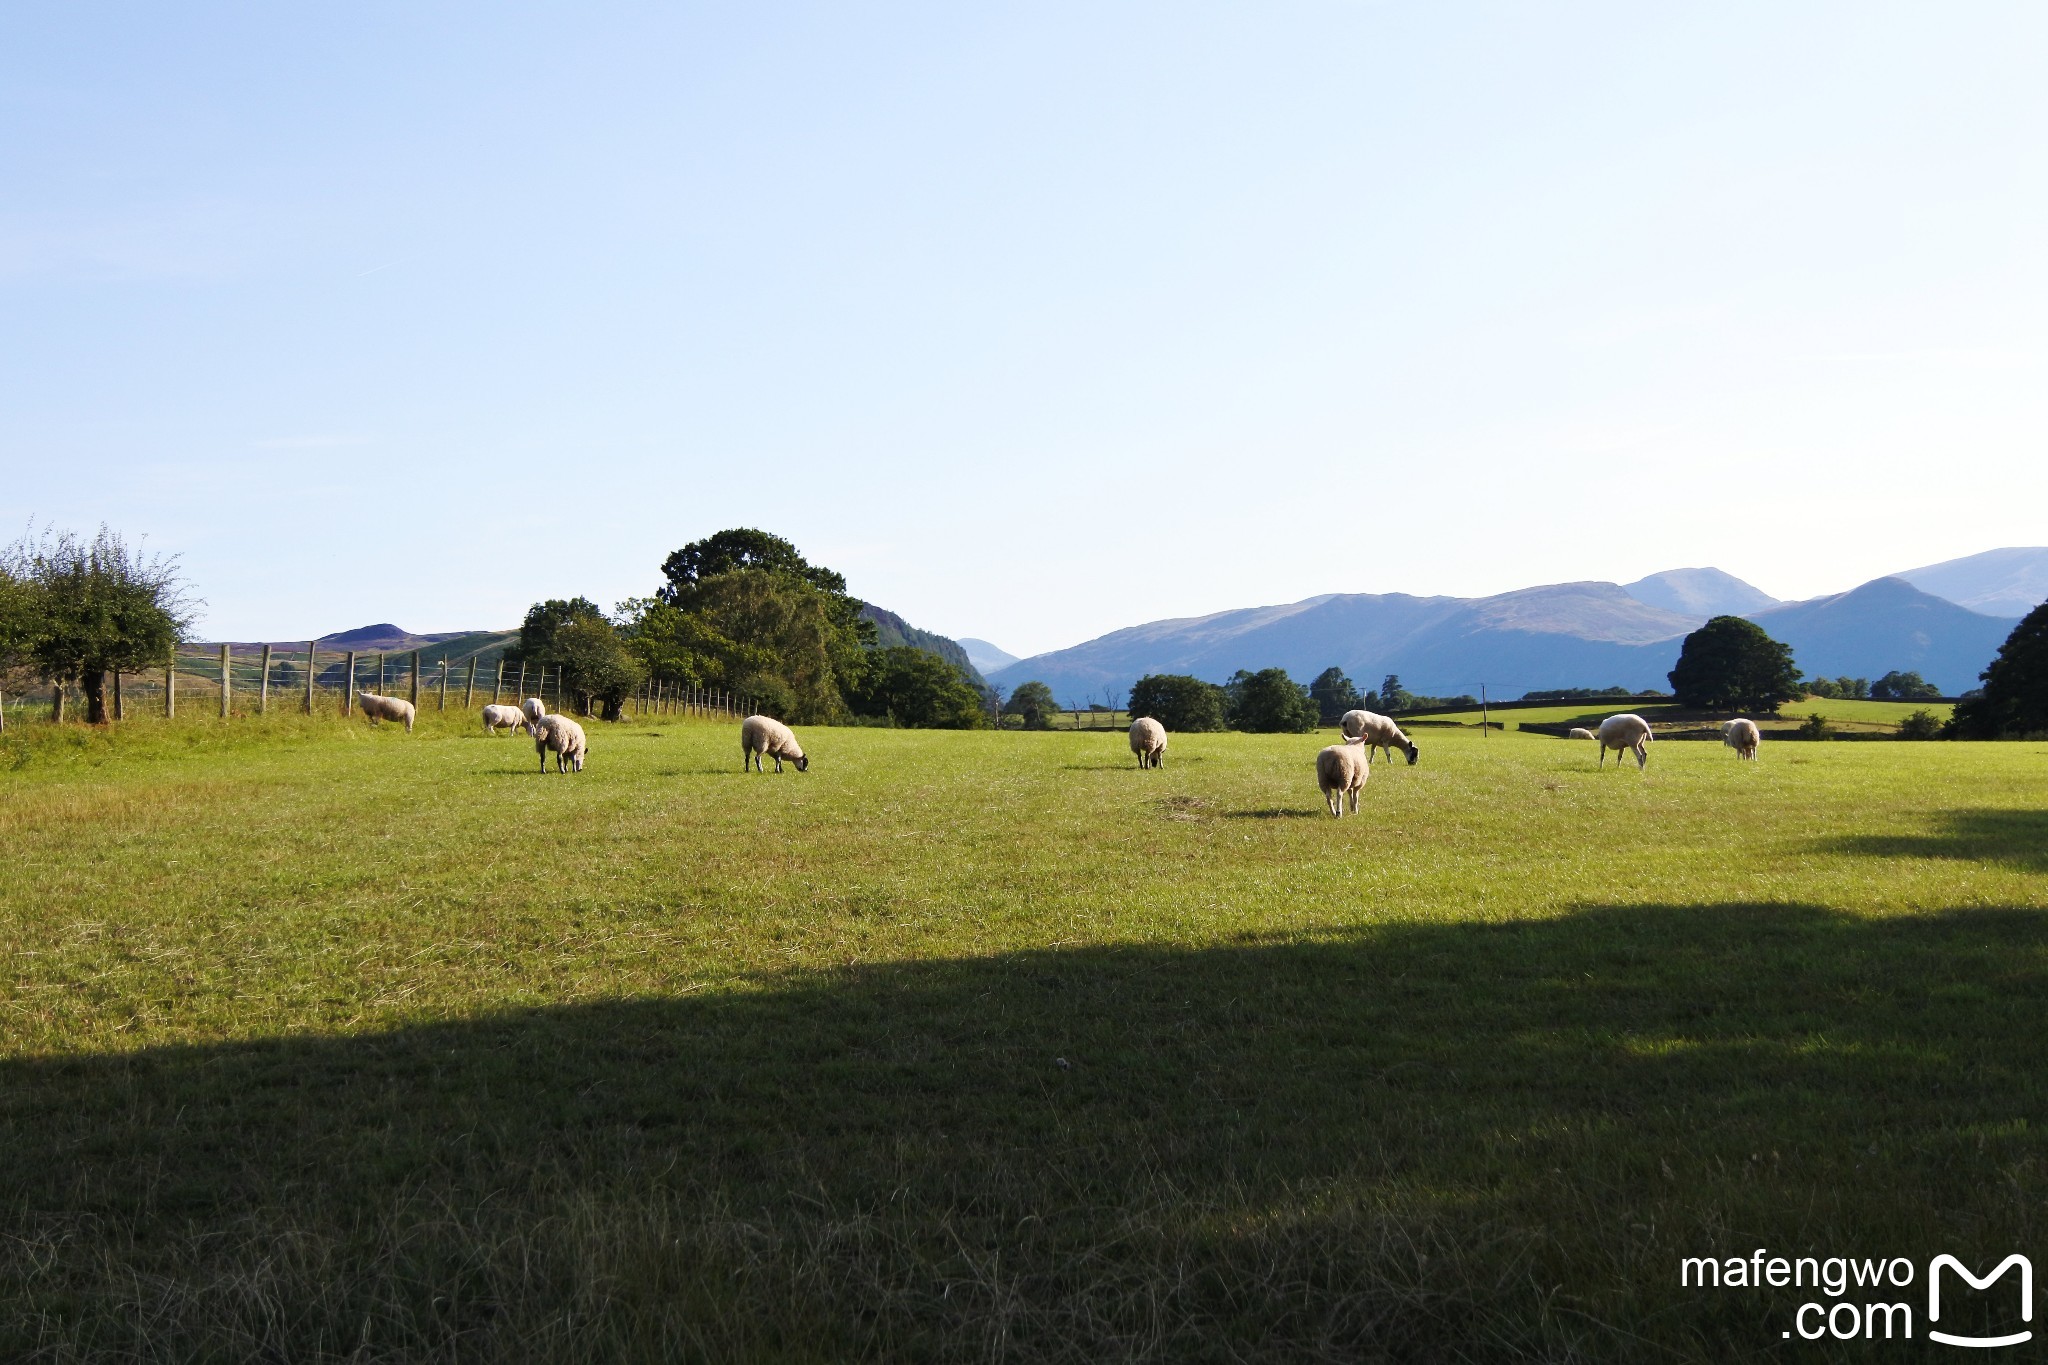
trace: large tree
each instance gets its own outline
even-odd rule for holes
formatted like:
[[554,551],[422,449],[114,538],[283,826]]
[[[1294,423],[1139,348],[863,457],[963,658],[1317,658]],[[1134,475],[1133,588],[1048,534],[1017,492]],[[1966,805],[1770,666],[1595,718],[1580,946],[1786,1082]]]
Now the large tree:
[[1239,730],[1264,733],[1303,733],[1314,729],[1318,722],[1318,708],[1305,689],[1291,679],[1283,668],[1270,668],[1253,673],[1241,671],[1233,677],[1231,690],[1233,701],[1231,723]]
[[532,605],[522,625],[520,643],[507,653],[513,659],[561,669],[562,685],[580,714],[600,713],[605,720],[620,720],[624,703],[647,674],[645,666],[604,613],[587,598],[553,599]]
[[1189,675],[1145,675],[1131,686],[1127,713],[1132,720],[1147,717],[1158,720],[1168,731],[1183,733],[1222,730],[1226,722],[1225,698],[1221,688]]
[[1347,711],[1362,707],[1363,701],[1358,689],[1339,667],[1331,666],[1318,675],[1309,686],[1309,694],[1317,703],[1320,724],[1335,725]]
[[36,670],[54,682],[77,682],[87,700],[87,721],[97,724],[107,721],[106,682],[108,673],[163,665],[190,624],[193,605],[173,556],[147,554],[104,526],[89,542],[69,532],[45,531],[17,542],[4,553],[10,606],[0,606],[15,622],[3,627]]
[[1789,646],[1775,640],[1751,620],[1731,615],[1715,616],[1684,639],[1678,661],[1667,676],[1679,705],[1700,710],[1751,710],[1774,714],[1782,703],[1801,697],[1800,677]]
[[1955,736],[1968,739],[1990,739],[2048,735],[2048,602],[2032,610],[2013,630],[1988,668],[1980,676],[1984,688],[1956,704],[1951,728]]
[[770,533],[752,528],[732,528],[688,544],[668,556],[661,567],[667,585],[657,592],[664,600],[675,602],[694,585],[716,576],[749,569],[787,574],[803,581],[832,598],[850,601],[852,612],[857,613],[861,603],[848,597],[846,579],[834,570],[809,563],[792,542]]
[[984,727],[989,721],[981,693],[955,666],[934,653],[912,646],[892,646],[870,651],[862,677],[849,691],[848,701],[855,713],[910,728],[969,729]]
[[675,596],[672,605],[685,617],[696,618],[685,626],[708,649],[697,657],[716,669],[707,683],[751,696],[790,723],[821,723],[844,713],[845,699],[857,688],[869,665],[861,638],[828,595],[798,576],[775,570],[747,568],[697,580]]
[[1031,680],[1019,685],[1002,708],[1004,714],[1022,717],[1026,729],[1050,729],[1053,717],[1059,713],[1060,708],[1049,686],[1041,681]]

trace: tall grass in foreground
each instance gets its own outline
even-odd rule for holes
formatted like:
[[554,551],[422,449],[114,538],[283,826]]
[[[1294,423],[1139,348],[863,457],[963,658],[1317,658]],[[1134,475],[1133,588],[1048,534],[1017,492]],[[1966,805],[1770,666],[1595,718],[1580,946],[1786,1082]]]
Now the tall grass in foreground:
[[[1760,1359],[1871,1348],[1783,1340],[1804,1290],[1679,1290],[1679,1257],[1749,1253],[1996,1258],[2041,1247],[2044,1084],[2035,1055],[2048,1026],[2048,745],[1785,745],[1748,766],[1713,744],[1657,745],[1648,773],[1593,771],[1586,745],[1426,731],[1420,767],[1375,768],[1361,819],[1320,814],[1311,737],[1176,736],[1165,771],[1137,772],[1120,735],[807,731],[810,773],[741,777],[735,727],[668,722],[594,728],[590,771],[543,779],[525,738],[488,739],[450,712],[412,736],[290,715],[63,736],[0,750],[0,966],[0,1357],[38,1359]],[[2000,1311],[1989,1296],[1944,1311],[1951,1331]]]

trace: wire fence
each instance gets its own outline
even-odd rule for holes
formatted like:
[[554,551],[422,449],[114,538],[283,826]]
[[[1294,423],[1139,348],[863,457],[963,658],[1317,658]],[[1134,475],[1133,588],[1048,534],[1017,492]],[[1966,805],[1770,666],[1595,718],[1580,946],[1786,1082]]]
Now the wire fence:
[[[501,653],[423,660],[421,651],[321,651],[315,641],[304,650],[279,647],[183,647],[159,670],[109,673],[105,701],[108,718],[116,721],[146,716],[213,715],[225,719],[290,710],[308,714],[352,715],[361,693],[400,697],[421,711],[474,710],[486,704],[518,704],[529,696],[539,699],[548,711],[560,713],[580,700],[561,668],[507,661]],[[624,714],[737,718],[752,712],[751,700],[726,690],[650,679],[623,702]],[[0,697],[0,729],[8,717],[39,716],[58,721],[74,717],[82,702],[72,690],[57,685],[42,693]]]

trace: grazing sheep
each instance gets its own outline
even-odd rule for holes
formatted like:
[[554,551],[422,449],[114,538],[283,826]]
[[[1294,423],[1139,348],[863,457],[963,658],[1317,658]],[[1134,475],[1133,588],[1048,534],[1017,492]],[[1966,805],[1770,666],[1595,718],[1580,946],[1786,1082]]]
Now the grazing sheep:
[[1600,764],[1604,767],[1605,754],[1610,748],[1617,752],[1617,767],[1623,753],[1632,751],[1638,759],[1639,772],[1646,767],[1647,747],[1654,737],[1650,725],[1639,716],[1632,713],[1621,713],[1601,721],[1595,737],[1601,745]]
[[482,709],[482,721],[488,733],[496,735],[500,727],[510,730],[526,727],[528,717],[517,707],[507,705],[487,704]]
[[551,751],[555,754],[558,774],[568,770],[581,773],[587,749],[587,738],[581,726],[568,716],[549,714],[529,724],[529,731],[535,736],[536,750],[540,757],[540,772],[546,773],[547,754]]
[[1584,739],[1589,740],[1597,738],[1595,731],[1581,727],[1574,727],[1569,730],[1567,737],[1571,739]]
[[741,740],[743,756],[743,772],[748,771],[750,761],[753,771],[762,771],[761,758],[764,754],[773,760],[775,772],[781,773],[784,758],[790,760],[799,773],[807,770],[808,760],[792,731],[780,721],[761,715],[751,715],[744,720],[741,727]]
[[1359,709],[1346,712],[1340,719],[1340,727],[1347,742],[1361,740],[1366,744],[1368,765],[1374,748],[1384,750],[1390,763],[1392,750],[1398,748],[1404,751],[1409,765],[1415,765],[1419,758],[1419,747],[1410,741],[1390,717]]
[[529,697],[520,704],[519,710],[523,712],[529,724],[529,729],[540,722],[546,714],[545,705],[541,699]]
[[1758,725],[1746,718],[1736,718],[1724,722],[1722,727],[1725,744],[1735,750],[1739,758],[1755,761],[1761,737]]
[[1350,813],[1357,813],[1359,796],[1370,775],[1370,752],[1364,738],[1324,748],[1319,752],[1316,763],[1318,783],[1331,814],[1339,818],[1346,813],[1344,807],[1347,796]]
[[357,694],[357,700],[364,715],[374,727],[382,720],[402,721],[408,734],[413,732],[415,717],[415,709],[411,702],[398,698],[380,695],[364,691]]
[[1167,730],[1157,719],[1142,716],[1132,722],[1129,731],[1129,743],[1141,769],[1163,767],[1164,753],[1168,743]]

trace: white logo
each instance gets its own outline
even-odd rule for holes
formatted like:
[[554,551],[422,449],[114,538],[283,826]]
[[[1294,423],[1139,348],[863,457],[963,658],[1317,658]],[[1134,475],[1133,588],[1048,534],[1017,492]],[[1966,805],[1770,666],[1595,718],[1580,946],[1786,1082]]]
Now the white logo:
[[[2016,1264],[2020,1271],[2022,1320],[2031,1322],[2033,1314],[2033,1281],[2031,1263],[2026,1256],[2016,1253],[2003,1260],[1989,1275],[1979,1278],[1954,1257],[1947,1254],[1938,1255],[1930,1264],[1928,1274],[1929,1292],[1928,1319],[1930,1323],[1938,1321],[1940,1313],[1940,1272],[1943,1266],[1949,1266],[1974,1289],[1985,1290]],[[1928,1335],[1931,1340],[1955,1346],[1992,1348],[2020,1344],[2031,1340],[2031,1330],[1998,1337],[1978,1337],[1953,1335],[1929,1328]]]

